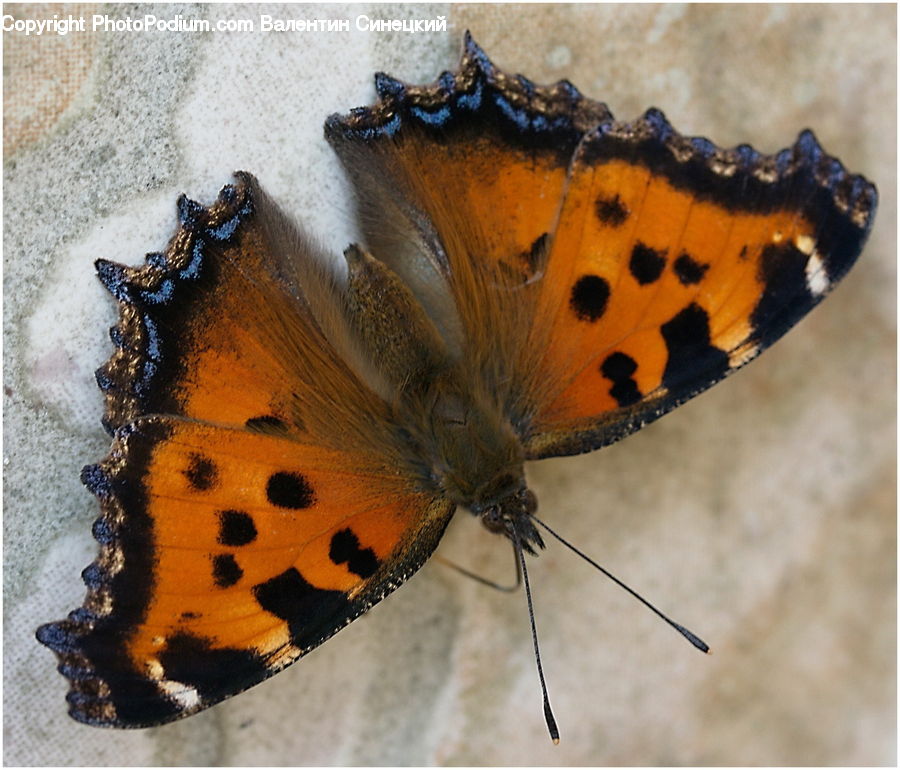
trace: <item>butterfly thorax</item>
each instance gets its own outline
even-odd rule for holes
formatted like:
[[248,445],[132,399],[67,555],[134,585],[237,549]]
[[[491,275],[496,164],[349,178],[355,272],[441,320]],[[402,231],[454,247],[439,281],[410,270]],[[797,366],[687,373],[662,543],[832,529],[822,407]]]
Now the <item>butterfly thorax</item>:
[[522,445],[496,396],[464,361],[451,354],[435,326],[407,286],[381,261],[353,245],[345,253],[348,263],[347,306],[349,317],[362,351],[381,384],[379,388],[390,405],[410,465],[426,487],[481,517],[487,528],[516,540],[527,550],[541,542],[528,517],[535,508],[535,498],[525,485]]

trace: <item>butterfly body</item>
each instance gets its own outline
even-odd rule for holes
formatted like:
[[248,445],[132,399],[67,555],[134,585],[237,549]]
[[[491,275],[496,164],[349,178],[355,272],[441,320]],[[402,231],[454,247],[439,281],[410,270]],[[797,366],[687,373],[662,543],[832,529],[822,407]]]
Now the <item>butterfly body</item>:
[[813,308],[854,264],[871,226],[877,198],[874,186],[825,154],[810,131],[773,157],[744,146],[722,151],[706,139],[681,137],[656,109],[626,124],[565,81],[546,87],[499,70],[467,35],[461,66],[429,86],[410,86],[377,74],[378,104],[327,119],[325,130],[356,188],[363,245],[348,248],[346,276],[327,269],[328,260],[249,174],[239,173],[209,208],[181,198],[178,230],[163,253],[150,254],[141,268],[97,261],[98,276],[119,304],[120,318],[110,335],[117,350],[96,376],[106,398],[105,426],[115,436],[108,457],[81,474],[103,509],[93,529],[101,554],[82,574],[88,589],[83,607],[38,630],[38,640],[55,651],[70,682],[70,714],[89,725],[124,727],[156,725],[195,713],[269,677],[320,644],[408,579],[430,556],[457,507],[465,507],[528,553],[543,546],[530,518],[537,504],[523,476],[525,461],[595,450],[628,435],[746,364]]
[[366,355],[386,380],[387,391],[396,394],[392,400],[393,420],[407,446],[411,472],[417,472],[425,487],[484,518],[489,530],[510,533],[513,526],[524,545],[541,541],[528,521],[523,501],[534,498],[527,491],[524,473],[524,454],[519,435],[496,400],[473,383],[466,361],[454,360],[436,327],[406,285],[385,265],[353,245],[346,252],[348,263],[347,300],[348,316]]

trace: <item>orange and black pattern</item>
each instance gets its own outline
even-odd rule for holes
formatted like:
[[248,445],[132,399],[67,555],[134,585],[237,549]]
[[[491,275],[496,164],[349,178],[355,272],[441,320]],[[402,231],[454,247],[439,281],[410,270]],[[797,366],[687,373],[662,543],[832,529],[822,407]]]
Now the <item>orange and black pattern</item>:
[[[624,124],[565,80],[547,87],[501,72],[467,34],[461,66],[429,86],[411,86],[377,74],[378,104],[327,119],[325,132],[354,182],[365,248],[347,252],[371,271],[356,276],[355,295],[322,267],[322,255],[248,174],[240,173],[209,208],[181,198],[178,230],[164,252],[150,254],[141,268],[97,261],[98,276],[119,303],[120,317],[110,336],[117,349],[96,376],[106,396],[105,426],[114,437],[108,457],[81,474],[103,510],[93,529],[101,554],[82,574],[88,589],[83,607],[37,630],[38,640],[56,652],[69,683],[70,714],[88,725],[146,727],[195,713],[270,676],[325,640],[404,582],[433,552],[457,504],[481,514],[534,503],[520,468],[523,460],[588,451],[616,441],[726,377],[771,345],[823,298],[855,263],[873,222],[876,188],[825,153],[809,130],[776,156],[761,155],[745,144],[730,150],[678,134],[657,109]],[[497,463],[459,460],[466,447],[483,452],[495,443],[505,453]],[[352,336],[368,318],[371,328],[395,330],[383,340]],[[450,485],[455,472],[487,476]],[[425,363],[403,367],[405,354]],[[416,321],[398,330],[397,317]]]
[[[454,507],[399,470],[390,442],[379,455],[371,451],[376,425],[353,426],[378,414],[377,400],[340,361],[299,296],[271,238],[280,215],[248,175],[240,175],[209,210],[183,198],[179,203],[181,226],[165,253],[149,255],[145,267],[130,268],[104,261],[97,262],[98,275],[120,304],[121,318],[111,332],[118,349],[96,376],[107,397],[106,425],[115,432],[112,448],[104,462],[84,468],[81,479],[101,502],[102,514],[92,530],[101,547],[99,558],[82,573],[88,592],[84,605],[63,621],[40,627],[37,638],[60,654],[60,671],[70,679],[69,712],[76,720],[100,726],[139,727],[162,723],[194,713],[267,678],[332,635],[396,587],[425,560],[436,545]],[[331,421],[345,414],[348,403],[354,409],[337,431]]]

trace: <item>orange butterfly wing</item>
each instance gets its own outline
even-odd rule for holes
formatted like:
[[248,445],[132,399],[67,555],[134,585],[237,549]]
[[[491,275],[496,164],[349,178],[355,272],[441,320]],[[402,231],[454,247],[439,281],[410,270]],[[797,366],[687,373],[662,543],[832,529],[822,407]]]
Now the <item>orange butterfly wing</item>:
[[[437,251],[431,255],[452,284],[478,254],[479,265],[504,260],[510,269],[527,269],[527,253],[519,253],[523,243],[529,246],[552,227],[571,157],[583,134],[611,118],[605,105],[584,97],[565,80],[548,87],[539,87],[520,75],[510,76],[495,67],[467,33],[463,57],[457,73],[444,72],[432,86],[409,86],[379,72],[374,81],[381,100],[373,107],[356,110],[346,117],[332,116],[326,123],[326,134],[360,189],[375,186],[388,198],[359,198],[370,246],[378,250],[393,269],[408,272],[410,267],[386,244],[402,242],[403,234],[384,226],[393,216],[413,216],[407,206],[416,205],[421,236]],[[379,211],[375,219],[365,215],[370,209]]]
[[358,413],[386,415],[385,406],[356,377],[328,335],[336,313],[327,313],[327,304],[338,306],[337,290],[317,253],[248,174],[237,174],[237,184],[226,186],[209,210],[182,196],[177,205],[181,226],[164,253],[148,254],[146,266],[133,268],[102,260],[97,262],[98,276],[120,303],[120,319],[110,335],[119,349],[96,374],[101,388],[106,394],[106,424],[110,432],[141,415],[154,413],[177,415],[224,425],[257,429],[286,425],[316,441],[334,441],[331,418],[343,402],[331,396],[337,386],[361,406],[345,416],[354,441],[375,445],[370,430],[361,425]]
[[762,156],[747,145],[725,152],[704,139],[680,137],[656,109],[632,124],[608,123],[586,136],[574,158],[559,220],[550,251],[544,288],[529,344],[546,351],[533,380],[542,395],[530,425],[527,450],[532,458],[585,451],[613,442],[692,397],[754,358],[814,307],[854,264],[871,226],[877,201],[876,188],[861,177],[848,174],[839,162],[825,154],[810,131],[802,133],[793,147],[774,156]]
[[[325,129],[359,187],[361,210],[385,212],[383,200],[391,200],[393,242],[383,240],[383,217],[363,216],[374,255],[389,261],[393,243],[415,243],[448,279],[463,332],[459,356],[471,369],[476,385],[493,394],[520,436],[529,459],[588,451],[619,439],[722,379],[776,340],[823,298],[856,260],[871,226],[877,201],[875,187],[824,153],[810,132],[803,132],[793,148],[765,157],[746,145],[726,152],[704,139],[680,137],[656,109],[630,125],[614,122],[606,107],[585,99],[567,82],[546,89],[498,70],[468,36],[459,74],[443,74],[432,87],[408,87],[380,76],[380,103],[330,120]],[[559,117],[559,94],[566,94],[570,118]]]
[[326,134],[356,186],[360,220],[368,249],[405,280],[432,317],[451,347],[474,370],[488,370],[488,390],[501,401],[527,364],[520,362],[522,328],[530,323],[534,293],[529,285],[540,276],[564,190],[571,157],[585,133],[611,117],[605,105],[583,97],[567,80],[541,88],[520,75],[510,76],[495,67],[467,33],[461,65],[456,73],[444,72],[432,86],[411,87],[380,73],[374,81],[381,100],[374,106],[327,119]]
[[386,425],[385,407],[340,360],[299,285],[308,247],[247,175],[241,175],[209,210],[181,200],[182,226],[164,255],[152,255],[140,270],[99,262],[100,276],[120,302],[121,318],[112,335],[121,348],[97,375],[108,396],[107,423],[117,432],[110,454],[101,464],[85,468],[82,478],[101,501],[103,514],[93,528],[101,547],[99,559],[83,572],[89,590],[83,607],[38,631],[38,639],[59,653],[61,672],[71,680],[70,713],[77,719],[94,725],[133,727],[157,724],[193,713],[267,678],[336,632],[396,587],[428,558],[450,518],[454,505],[422,489]]

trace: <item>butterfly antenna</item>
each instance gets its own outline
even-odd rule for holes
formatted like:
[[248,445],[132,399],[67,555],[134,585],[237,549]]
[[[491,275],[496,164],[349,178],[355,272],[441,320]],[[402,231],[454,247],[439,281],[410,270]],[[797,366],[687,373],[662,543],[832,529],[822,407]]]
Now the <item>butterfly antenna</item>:
[[519,566],[523,577],[535,656],[540,683],[542,691],[544,716],[550,736],[554,744],[558,744],[560,739],[557,724],[551,708],[543,671],[534,616],[532,597],[525,559],[523,550],[517,534],[513,531],[514,544]]
[[[529,514],[530,518],[538,524],[557,540],[597,569],[606,576],[637,599],[686,638],[695,647],[705,653],[712,654],[709,646],[695,634],[683,626],[675,622],[623,582],[557,533],[542,521],[532,514]],[[526,573],[525,580],[526,592],[528,589],[528,582]]]

